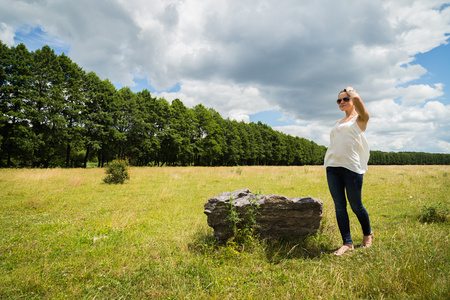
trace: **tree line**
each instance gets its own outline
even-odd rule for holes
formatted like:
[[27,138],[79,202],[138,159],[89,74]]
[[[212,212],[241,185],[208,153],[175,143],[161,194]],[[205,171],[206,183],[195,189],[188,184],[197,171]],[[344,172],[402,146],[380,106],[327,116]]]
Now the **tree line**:
[[[201,104],[189,109],[178,98],[169,103],[166,99],[153,97],[148,90],[135,93],[127,87],[117,90],[108,79],[102,80],[93,72],[87,73],[65,54],[57,55],[48,45],[31,52],[22,44],[10,47],[0,42],[0,144],[0,167],[87,167],[88,162],[96,162],[99,167],[117,158],[127,158],[134,166],[223,166],[246,165],[321,165],[327,148],[304,138],[295,137],[276,131],[264,123],[246,123],[222,118],[218,112]],[[423,153],[407,153],[408,160],[399,154],[373,152],[370,163],[375,164],[417,163],[422,164],[449,164],[449,155],[438,155]]]
[[294,137],[278,132],[261,122],[248,124],[222,118],[218,112],[200,104],[188,109],[178,98],[170,103],[163,98],[154,98],[148,90],[135,93],[126,87],[117,90],[109,80],[102,80],[93,72],[86,73],[65,54],[58,55],[48,46],[30,53],[23,44],[10,48],[0,43],[1,66],[0,83],[1,110],[0,123],[0,164],[4,167],[86,167],[88,161],[97,161],[99,167],[116,158],[129,158],[132,165],[141,166],[155,165],[186,166],[190,165],[209,166],[254,165],[291,165],[322,164],[326,148],[304,138]]
[[370,151],[370,155],[369,164],[374,165],[450,165],[450,154],[435,153],[413,152],[390,152],[374,151]]

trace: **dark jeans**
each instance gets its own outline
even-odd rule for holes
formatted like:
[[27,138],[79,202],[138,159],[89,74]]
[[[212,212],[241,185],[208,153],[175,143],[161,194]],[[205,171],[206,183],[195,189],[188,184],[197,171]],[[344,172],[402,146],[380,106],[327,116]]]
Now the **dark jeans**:
[[361,194],[363,179],[363,174],[359,174],[342,167],[327,167],[326,170],[329,189],[334,202],[337,221],[338,225],[344,244],[353,244],[350,231],[349,217],[347,211],[347,198],[353,212],[355,213],[361,225],[364,236],[371,234],[371,228],[368,214],[362,203]]

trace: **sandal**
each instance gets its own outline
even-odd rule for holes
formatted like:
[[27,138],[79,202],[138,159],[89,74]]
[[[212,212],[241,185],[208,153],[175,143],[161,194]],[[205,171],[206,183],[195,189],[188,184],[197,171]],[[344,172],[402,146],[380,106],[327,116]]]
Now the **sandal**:
[[353,251],[354,249],[354,248],[353,244],[344,244],[341,248],[334,252],[334,255],[337,256],[341,256],[345,253],[349,251]]
[[362,248],[368,248],[372,246],[374,235],[372,231],[369,235],[363,237],[363,241],[361,245]]

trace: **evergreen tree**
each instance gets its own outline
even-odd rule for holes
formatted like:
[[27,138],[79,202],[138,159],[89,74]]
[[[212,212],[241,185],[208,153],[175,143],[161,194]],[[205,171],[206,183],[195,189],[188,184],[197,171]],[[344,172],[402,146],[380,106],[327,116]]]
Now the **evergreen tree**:
[[54,51],[49,46],[45,46],[32,54],[33,62],[31,69],[32,73],[32,99],[30,99],[32,109],[30,117],[33,132],[38,138],[38,143],[35,144],[35,157],[34,166],[41,167],[57,166],[62,164],[62,157],[64,157],[65,149],[64,137],[67,126],[63,114],[64,107],[63,88],[62,84],[63,78],[63,73],[57,56]]
[[115,158],[118,152],[114,148],[114,139],[116,130],[113,126],[113,118],[111,104],[114,98],[116,91],[113,85],[107,80],[102,81],[95,73],[90,72],[86,75],[83,87],[83,95],[85,106],[85,113],[82,120],[85,130],[85,142],[86,152],[84,160],[84,167],[86,167],[88,159],[95,154],[98,160],[98,166],[101,167],[107,162]]
[[2,114],[1,118],[2,144],[0,159],[6,159],[6,166],[11,167],[16,165],[23,166],[30,166],[35,158],[34,148],[38,140],[30,128],[30,119],[33,111],[32,106],[31,84],[32,75],[31,71],[33,62],[31,54],[23,44],[20,44],[16,47],[12,47],[9,52],[4,45],[1,48],[2,71],[2,83],[0,92],[1,100],[0,106]]
[[209,166],[217,165],[222,159],[225,147],[226,147],[225,136],[225,122],[221,116],[217,112],[212,109],[207,109],[201,104],[194,107],[195,125],[194,131],[195,151],[195,164]]
[[[245,153],[248,148],[246,149],[243,148],[243,141],[248,143],[248,137],[246,140],[246,135],[242,135],[239,127],[238,122],[227,119],[225,122],[226,126],[225,127],[225,135],[226,147],[224,153],[224,165],[230,166],[241,165],[243,164],[242,158],[247,153]],[[243,133],[246,134],[246,132]]]
[[136,107],[133,118],[131,128],[128,134],[127,141],[129,145],[129,151],[128,153],[131,159],[132,164],[139,166],[145,166],[150,164],[150,162],[155,160],[156,154],[154,150],[158,149],[156,134],[157,134],[156,121],[156,117],[152,109],[152,105],[156,99],[152,97],[148,90],[145,90],[136,94]]
[[264,147],[264,142],[258,125],[254,123],[250,123],[249,130],[248,129],[249,135],[249,144],[251,144],[249,157],[247,161],[247,164],[252,165],[262,165],[265,160]]
[[78,167],[83,165],[83,153],[84,141],[83,136],[84,130],[82,122],[82,117],[85,112],[85,105],[82,87],[85,75],[85,72],[67,56],[63,53],[59,58],[59,63],[62,70],[63,76],[61,85],[63,97],[63,104],[62,115],[66,122],[66,129],[64,133],[64,138],[66,146],[65,165],[67,167]]
[[163,98],[159,98],[159,99],[151,97],[150,93],[145,89],[142,93],[144,102],[143,103],[146,112],[144,121],[147,127],[148,132],[147,137],[149,139],[145,146],[150,155],[149,154],[149,158],[153,163],[155,165],[160,165],[161,157],[161,147],[162,141],[164,137],[163,134],[168,127],[168,122],[170,115],[170,106],[168,102]]
[[193,116],[191,111],[178,99],[174,99],[170,107],[170,117],[168,121],[168,127],[165,132],[162,147],[162,151],[165,158],[164,161],[172,165],[177,165],[179,164],[184,166],[189,164],[193,159],[193,145],[191,144],[194,134],[194,129],[192,125]]

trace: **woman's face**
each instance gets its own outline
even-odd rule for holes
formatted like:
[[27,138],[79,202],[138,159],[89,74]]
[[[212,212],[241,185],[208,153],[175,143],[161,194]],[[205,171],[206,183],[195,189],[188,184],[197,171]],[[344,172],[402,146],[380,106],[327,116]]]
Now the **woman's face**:
[[[353,103],[350,97],[350,100],[347,102],[346,102],[342,100],[339,105],[340,110],[342,111],[346,111],[350,109],[353,109]],[[338,99],[342,99],[350,96],[345,92],[343,92],[339,94]]]

